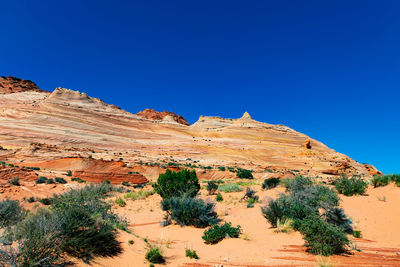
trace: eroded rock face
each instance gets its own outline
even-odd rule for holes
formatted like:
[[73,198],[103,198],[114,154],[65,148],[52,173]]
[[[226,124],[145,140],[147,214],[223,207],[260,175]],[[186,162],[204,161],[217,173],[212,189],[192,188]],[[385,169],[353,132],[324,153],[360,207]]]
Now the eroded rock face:
[[40,92],[44,92],[43,90],[39,89],[35,83],[29,80],[25,80],[17,78],[10,76],[6,77],[2,76],[1,78],[0,76],[0,94],[9,94],[14,93],[31,91]]
[[174,121],[180,124],[189,126],[190,125],[186,120],[185,118],[172,112],[162,111],[164,112],[159,112],[152,109],[144,109],[146,110],[141,111],[136,114],[137,115],[144,118],[155,121],[170,121],[168,122]]
[[[103,159],[108,162],[123,161],[133,168],[140,162],[144,166],[152,166],[174,162],[184,166],[210,166],[216,169],[220,166],[246,168],[262,174],[266,170],[261,166],[269,166],[273,169],[297,170],[305,172],[311,170],[314,176],[324,173],[334,174],[344,172],[350,174],[363,174],[367,177],[371,175],[365,166],[311,138],[288,127],[256,121],[246,112],[242,117],[235,119],[201,116],[197,122],[190,126],[183,117],[169,112],[157,112],[149,109],[141,112],[136,115],[77,91],[57,87],[53,93],[26,91],[8,94],[0,94],[0,145],[8,150],[0,151],[0,155],[7,163],[35,162],[72,157]],[[111,171],[106,174],[97,174],[102,168],[89,170],[85,174],[85,168],[74,168],[68,167],[67,170],[80,171],[79,174],[99,181],[108,175],[107,181],[113,177],[118,181],[124,179],[125,170],[113,176]],[[146,177],[153,179],[159,175],[152,171],[143,170]],[[305,140],[310,140],[311,149],[305,149]],[[204,176],[213,179],[213,175],[208,174]],[[48,169],[57,169],[52,165]]]
[[20,178],[21,181],[35,181],[38,177],[38,176],[34,171],[27,169],[23,169],[19,167],[15,167],[3,166],[0,165],[0,180],[4,180],[7,181],[14,178]]
[[374,175],[382,175],[383,173],[381,171],[377,170],[375,166],[369,164],[365,164],[365,163],[363,164],[365,168],[366,168],[369,173],[369,174]]

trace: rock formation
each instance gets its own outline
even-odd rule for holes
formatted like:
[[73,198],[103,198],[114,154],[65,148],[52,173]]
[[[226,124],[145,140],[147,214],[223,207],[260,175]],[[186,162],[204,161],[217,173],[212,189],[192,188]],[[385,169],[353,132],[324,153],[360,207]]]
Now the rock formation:
[[39,89],[35,83],[29,80],[25,80],[17,78],[10,76],[6,77],[2,76],[0,78],[0,94],[9,94],[14,93],[31,91],[40,92],[44,92],[43,90]]
[[[341,172],[361,174],[367,176],[371,175],[371,169],[357,162],[313,139],[286,126],[265,123],[254,120],[246,111],[240,119],[201,116],[197,122],[190,126],[183,117],[170,112],[159,112],[147,109],[137,114],[133,114],[83,93],[67,89],[57,88],[51,94],[34,87],[34,83],[6,78],[7,82],[18,81],[26,86],[25,90],[7,89],[8,94],[0,94],[0,145],[8,150],[0,150],[0,160],[12,163],[26,163],[73,157],[87,157],[91,156],[95,159],[109,161],[123,161],[129,166],[136,166],[139,162],[153,166],[172,161],[184,165],[190,163],[196,165],[211,166],[215,168],[219,166],[235,166],[253,170],[262,174],[268,168],[278,170],[295,170],[317,175],[325,173],[334,174]],[[149,171],[150,175],[157,175]],[[99,177],[92,173],[93,177]]]
[[144,118],[155,121],[164,121],[175,122],[180,124],[189,126],[190,125],[186,120],[185,118],[172,112],[162,111],[164,112],[159,112],[152,109],[146,109],[142,111],[141,111],[136,114],[137,115]]

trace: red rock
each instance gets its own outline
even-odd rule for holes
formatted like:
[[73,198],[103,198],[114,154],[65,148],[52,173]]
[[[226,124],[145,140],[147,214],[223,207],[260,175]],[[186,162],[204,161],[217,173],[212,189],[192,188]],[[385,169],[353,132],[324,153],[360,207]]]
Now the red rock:
[[383,173],[375,168],[375,166],[369,164],[365,164],[365,162],[363,165],[371,175],[382,175]]
[[164,112],[159,112],[152,109],[146,109],[143,111],[141,111],[136,114],[137,115],[144,118],[157,121],[164,120],[164,118],[168,116],[172,117],[173,120],[178,123],[181,124],[189,126],[190,125],[186,120],[185,118],[172,112],[162,111]]
[[29,80],[25,80],[9,76],[7,77],[1,76],[0,79],[0,94],[9,94],[13,93],[31,91],[40,92],[44,92],[44,91],[37,87],[37,85],[33,82]]

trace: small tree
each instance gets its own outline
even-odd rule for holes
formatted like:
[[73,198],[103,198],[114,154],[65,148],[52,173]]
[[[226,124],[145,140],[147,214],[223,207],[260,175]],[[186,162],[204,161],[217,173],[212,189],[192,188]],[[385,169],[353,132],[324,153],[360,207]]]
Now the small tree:
[[209,181],[207,184],[207,190],[209,195],[214,195],[216,192],[218,188],[218,186],[215,181]]
[[178,172],[173,172],[170,170],[168,168],[164,174],[160,174],[156,184],[153,185],[155,190],[163,199],[167,198],[184,196],[191,197],[195,197],[200,189],[200,185],[195,171],[193,169],[192,171],[185,169]]
[[244,179],[252,179],[254,178],[251,170],[244,169],[238,168],[237,173],[237,177]]

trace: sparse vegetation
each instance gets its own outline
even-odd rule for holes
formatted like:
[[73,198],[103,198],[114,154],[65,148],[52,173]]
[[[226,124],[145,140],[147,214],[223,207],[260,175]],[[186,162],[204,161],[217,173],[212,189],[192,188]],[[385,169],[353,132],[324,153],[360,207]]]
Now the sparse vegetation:
[[55,184],[55,182],[53,178],[49,178],[46,182],[46,184]]
[[71,178],[71,181],[75,181],[79,183],[86,183],[86,181],[78,177],[74,177],[76,178]]
[[42,184],[47,182],[48,178],[42,176],[40,177],[37,179],[36,179],[35,183],[38,184]]
[[223,197],[219,192],[216,196],[216,201],[218,202],[222,202],[223,201]]
[[243,187],[242,189],[239,185],[235,184],[229,183],[227,184],[222,184],[218,186],[218,191],[225,192],[225,193],[234,192],[238,192],[243,191]]
[[149,196],[154,194],[154,190],[144,191],[145,190],[140,190],[136,192],[129,192],[124,195],[124,198],[128,198],[134,201],[137,200],[144,199],[148,197]]
[[20,178],[18,177],[14,177],[16,178],[13,178],[9,181],[11,185],[18,186],[20,186]]
[[338,208],[339,198],[336,192],[327,187],[320,184],[314,184],[310,178],[300,176],[292,180],[284,182],[289,194],[281,195],[278,199],[272,200],[262,209],[263,216],[270,222],[273,227],[279,226],[288,219],[292,220],[291,225],[293,229],[301,232],[306,242],[305,244],[310,252],[315,254],[328,255],[342,253],[351,242],[347,239],[346,233],[352,233],[353,229],[349,220],[342,209]]
[[185,251],[186,257],[193,259],[199,259],[199,258],[196,251],[195,250],[187,249]]
[[120,197],[118,197],[115,201],[115,203],[121,207],[125,207],[126,206],[126,202]]
[[218,186],[216,182],[214,181],[209,181],[207,184],[207,190],[209,195],[214,195],[218,189]]
[[66,175],[70,177],[72,176],[72,171],[70,170],[68,170]]
[[361,238],[362,236],[361,231],[357,230],[353,231],[353,236],[356,238]]
[[165,262],[165,260],[162,254],[162,251],[160,247],[154,246],[150,246],[148,250],[145,255],[145,258],[151,263],[156,264],[160,264]]
[[67,182],[64,178],[58,177],[57,177],[54,179],[56,183],[62,184],[66,184]]
[[237,227],[233,227],[232,228],[231,223],[226,223],[222,225],[215,225],[206,230],[203,235],[202,238],[206,244],[215,244],[219,242],[225,238],[225,237],[238,238],[241,232],[241,227],[238,225]]
[[25,217],[26,213],[26,211],[20,206],[19,201],[15,200],[4,199],[6,200],[0,200],[0,228],[8,227],[14,225],[19,221]]
[[280,180],[281,179],[275,178],[268,178],[266,179],[265,179],[262,185],[262,189],[271,189],[277,187],[278,184],[279,186]]
[[373,183],[374,188],[380,187],[388,185],[390,180],[389,177],[390,176],[383,175],[381,176],[374,176],[372,180],[372,185]]
[[338,192],[347,196],[358,195],[362,195],[364,194],[366,190],[368,185],[361,177],[357,176],[352,176],[350,179],[347,175],[343,175],[338,179],[334,181],[335,187]]

